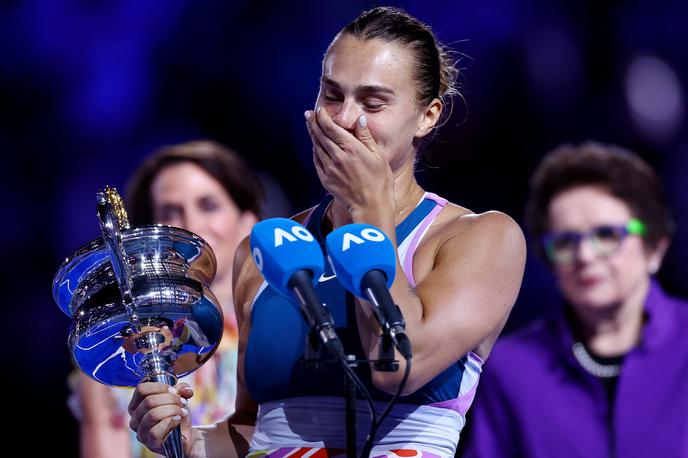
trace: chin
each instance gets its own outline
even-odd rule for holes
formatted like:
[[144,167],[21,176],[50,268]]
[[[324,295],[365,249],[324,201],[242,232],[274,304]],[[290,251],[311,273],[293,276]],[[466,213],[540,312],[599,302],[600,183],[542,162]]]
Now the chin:
[[566,297],[569,303],[575,308],[580,308],[592,310],[599,310],[610,309],[622,301],[618,292],[602,285],[595,285],[597,286],[587,288],[579,287],[571,293],[567,292]]
[[576,301],[569,301],[572,305],[574,309],[593,311],[599,312],[607,310],[613,310],[620,301],[611,299],[591,298],[576,298]]

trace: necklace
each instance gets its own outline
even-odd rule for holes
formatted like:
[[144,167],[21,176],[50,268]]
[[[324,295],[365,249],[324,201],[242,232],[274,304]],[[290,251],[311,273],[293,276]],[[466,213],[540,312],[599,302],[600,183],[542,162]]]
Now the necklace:
[[578,362],[587,372],[596,377],[601,378],[610,378],[617,377],[620,372],[620,364],[612,364],[608,365],[600,364],[592,358],[583,344],[578,341],[573,344],[572,349],[574,356]]

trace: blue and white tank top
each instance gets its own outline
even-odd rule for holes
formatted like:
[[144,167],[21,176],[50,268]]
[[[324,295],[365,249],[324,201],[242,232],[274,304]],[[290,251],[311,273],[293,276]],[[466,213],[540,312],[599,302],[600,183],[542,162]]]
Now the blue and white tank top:
[[[343,422],[331,421],[333,429],[329,430],[321,415],[331,414],[333,419],[343,415],[344,404],[341,400],[345,395],[344,373],[337,364],[321,364],[317,370],[302,363],[309,329],[301,314],[298,303],[282,297],[265,282],[256,293],[251,312],[251,327],[245,357],[246,384],[252,397],[260,405],[257,425],[251,449],[268,449],[287,445],[331,447],[344,446]],[[415,392],[401,398],[390,416],[391,424],[398,424],[382,435],[381,444],[408,443],[408,432],[413,430],[419,444],[428,445],[423,450],[445,456],[455,447],[478,383],[482,361],[478,356],[470,352]],[[357,359],[365,359],[356,321],[354,297],[339,284],[331,266],[327,266],[316,287],[316,291],[333,316],[335,327],[347,354],[354,354]],[[416,207],[396,228],[400,264],[411,286],[415,286],[412,268],[413,254],[447,200],[427,192]],[[308,216],[306,226],[321,244],[324,252],[324,235],[321,231],[322,218],[332,198],[328,195]],[[369,364],[360,364],[355,370],[381,409],[391,396],[373,386]],[[318,414],[307,413],[317,405]],[[441,431],[445,439],[439,440],[436,434]],[[309,420],[313,437],[308,438]],[[382,452],[388,448],[384,448],[373,449]],[[431,435],[422,440],[424,433]]]

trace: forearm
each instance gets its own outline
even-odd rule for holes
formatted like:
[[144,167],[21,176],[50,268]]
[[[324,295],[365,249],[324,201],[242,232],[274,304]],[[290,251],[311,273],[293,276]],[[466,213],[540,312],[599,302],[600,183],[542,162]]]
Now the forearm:
[[[401,294],[395,294],[393,286],[390,291],[395,304],[399,307],[406,323],[406,334],[411,344],[414,364],[402,394],[407,396],[422,386],[429,380],[425,372],[423,360],[423,350],[424,346],[419,328],[422,324],[418,318],[422,317],[422,305],[419,298],[414,293],[403,273],[396,275],[404,278],[398,283],[406,283],[399,288],[405,292],[404,299],[400,298]],[[375,360],[379,357],[381,328],[373,318],[371,310],[373,305],[362,300],[362,306],[357,308],[357,314],[359,333],[364,348],[370,360]],[[399,362],[399,370],[395,372],[381,372],[373,371],[373,381],[377,388],[392,394],[397,391],[405,370],[406,361],[395,347],[394,352],[394,359]],[[421,362],[421,369],[415,367]]]
[[226,420],[210,425],[192,427],[192,444],[189,458],[233,458],[244,457],[248,451],[248,446],[253,429],[253,426],[239,424],[235,424]]
[[128,421],[128,414],[120,409],[115,398],[117,394],[113,389],[100,384],[80,372],[75,388],[76,407],[80,421],[79,430],[80,456],[84,457],[103,458],[115,457],[122,458],[130,457],[132,453],[131,443],[132,439],[127,425]]
[[[399,308],[406,323],[406,333],[412,345],[414,353],[414,362],[417,349],[421,347],[418,343],[418,331],[422,325],[423,313],[423,306],[406,276],[397,257],[395,278],[390,290],[393,301]],[[381,331],[380,327],[374,319],[372,311],[373,305],[365,301],[360,301],[362,306],[356,308],[359,332],[363,346],[369,359],[374,360],[378,358]],[[397,245],[393,215],[393,212],[369,211],[371,212],[361,212],[354,216],[354,222],[370,224],[382,230],[391,241],[395,248]],[[373,372],[373,380],[377,387],[390,393],[396,392],[404,372],[406,362],[399,352],[395,350],[394,358],[400,362],[400,370],[396,372],[386,373]],[[404,391],[406,395],[423,385],[414,381],[417,371],[413,369]]]
[[[512,306],[518,293],[525,259],[525,244],[519,227],[507,216],[496,212],[455,221],[450,225],[445,225],[442,232],[429,235],[429,241],[415,252],[413,268],[415,284],[412,288],[397,259],[396,276],[390,290],[393,299],[406,320],[406,333],[413,348],[413,366],[404,394],[415,391],[470,351],[487,341],[493,342]],[[388,392],[395,392],[403,374],[401,370],[395,373],[373,373],[373,380],[377,387]],[[370,357],[375,358],[378,343],[372,327],[359,322],[361,340]],[[365,222],[378,226],[392,238],[394,234],[388,219],[374,215],[366,216]],[[400,360],[402,370],[405,362]],[[488,349],[483,354],[490,354]]]
[[131,456],[131,437],[129,431],[126,427],[114,427],[108,424],[103,424],[99,425],[92,422],[82,422],[80,426],[80,456],[84,457],[101,458],[125,458]]
[[[412,328],[416,328],[422,324],[423,314],[423,309],[421,301],[415,293],[414,288],[409,283],[397,255],[395,279],[389,290],[395,302],[399,307],[406,322]],[[379,208],[364,211],[360,211],[352,217],[354,223],[363,223],[372,225],[382,230],[390,240],[396,249],[397,245],[394,215],[393,209],[386,209],[386,211],[380,211]]]

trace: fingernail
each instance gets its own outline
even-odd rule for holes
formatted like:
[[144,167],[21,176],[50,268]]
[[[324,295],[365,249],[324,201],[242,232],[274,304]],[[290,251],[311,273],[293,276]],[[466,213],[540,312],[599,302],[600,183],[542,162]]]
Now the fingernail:
[[179,421],[181,420],[181,416],[177,415],[176,415],[171,418],[175,421]]
[[361,115],[358,120],[359,124],[360,127],[365,128],[367,125],[367,119],[365,115]]
[[182,415],[182,416],[186,417],[187,416],[189,412],[188,409],[184,408],[181,409]]
[[178,394],[176,389],[175,388],[170,386],[169,388],[168,386],[168,392],[172,393],[170,394],[176,394],[174,395]]
[[180,398],[182,405],[186,406],[187,404],[188,406],[188,400],[184,398]]
[[304,112],[305,119],[308,120],[309,120],[311,116],[311,112],[312,111],[308,110]]
[[316,113],[317,113],[319,114],[321,110],[321,108],[319,105],[316,109]]

